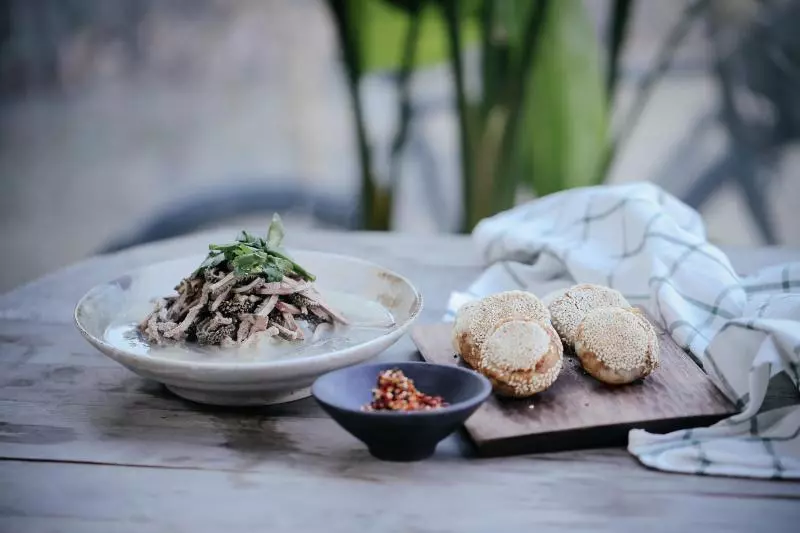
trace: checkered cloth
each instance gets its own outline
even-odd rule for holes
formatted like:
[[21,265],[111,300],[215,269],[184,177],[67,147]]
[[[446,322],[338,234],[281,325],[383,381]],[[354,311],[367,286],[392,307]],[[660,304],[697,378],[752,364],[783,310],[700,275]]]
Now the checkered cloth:
[[452,294],[445,319],[452,319],[457,309],[467,301],[499,291],[522,288],[540,295],[579,282],[603,284],[620,290],[632,303],[643,304],[680,346],[686,349],[725,395],[741,409],[739,414],[711,426],[658,435],[639,430],[630,431],[628,450],[647,466],[667,471],[766,478],[800,478],[800,397],[798,393],[800,349],[800,263],[775,266],[748,277],[738,277],[724,253],[706,241],[704,226],[699,214],[652,184],[632,184],[575,189],[545,197],[482,221],[472,234],[489,268],[466,291]]

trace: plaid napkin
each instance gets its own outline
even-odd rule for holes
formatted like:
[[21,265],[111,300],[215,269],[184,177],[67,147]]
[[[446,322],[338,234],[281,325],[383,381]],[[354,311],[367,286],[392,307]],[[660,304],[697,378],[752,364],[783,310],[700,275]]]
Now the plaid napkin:
[[738,277],[724,253],[706,241],[704,225],[698,213],[652,184],[638,183],[577,189],[550,195],[482,221],[472,234],[489,268],[466,291],[452,294],[445,319],[451,319],[462,303],[495,292],[521,288],[540,295],[579,282],[602,284],[620,290],[632,303],[644,305],[678,344],[686,349],[741,412],[712,426],[658,435],[632,429],[627,449],[645,465],[667,471],[715,475],[800,479],[800,263],[775,266],[748,277]]

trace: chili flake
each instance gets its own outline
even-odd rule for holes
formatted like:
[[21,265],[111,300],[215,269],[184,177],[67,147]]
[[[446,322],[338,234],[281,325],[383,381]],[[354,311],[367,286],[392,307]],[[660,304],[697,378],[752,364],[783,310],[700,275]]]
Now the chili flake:
[[377,411],[381,410],[404,411],[431,410],[439,408],[447,405],[441,397],[424,394],[417,390],[412,380],[404,375],[400,369],[390,369],[379,373],[377,387],[372,390],[373,401],[361,408],[365,411]]

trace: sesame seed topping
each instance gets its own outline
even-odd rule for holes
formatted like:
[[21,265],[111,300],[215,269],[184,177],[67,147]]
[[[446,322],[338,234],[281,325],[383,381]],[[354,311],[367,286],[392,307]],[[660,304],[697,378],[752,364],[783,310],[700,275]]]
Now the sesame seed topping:
[[552,326],[528,321],[507,321],[492,332],[485,344],[479,368],[493,383],[499,392],[517,397],[526,397],[545,390],[554,383],[560,372],[563,361],[563,349],[559,338]]
[[491,330],[504,320],[514,319],[531,320],[547,324],[551,323],[549,312],[542,302],[533,294],[522,291],[508,291],[489,296],[479,301],[477,306],[472,313],[471,319],[468,330],[475,344],[479,346],[483,344]]
[[486,340],[483,351],[483,358],[490,359],[492,363],[501,368],[512,371],[531,368],[543,357],[550,347],[550,338],[542,326],[534,322],[518,321],[508,321],[499,325],[489,336]]
[[589,311],[596,309],[609,307],[626,308],[631,306],[620,292],[603,286],[588,284],[581,284],[566,290],[562,296],[556,298],[550,303],[549,308],[553,325],[566,344],[574,344],[576,329]]
[[580,353],[591,352],[597,360],[614,372],[623,372],[641,370],[644,376],[648,375],[658,364],[659,353],[657,336],[651,324],[640,314],[624,308],[606,308],[590,311],[581,323],[576,335],[576,350]]

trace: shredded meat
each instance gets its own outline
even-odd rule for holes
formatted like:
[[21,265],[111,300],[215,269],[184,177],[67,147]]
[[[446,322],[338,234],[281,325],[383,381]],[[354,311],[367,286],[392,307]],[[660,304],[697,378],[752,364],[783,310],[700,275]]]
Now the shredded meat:
[[244,293],[251,292],[260,287],[264,282],[263,278],[258,277],[248,284],[232,289],[237,293]]
[[323,301],[310,282],[286,276],[279,282],[268,282],[263,277],[254,275],[240,277],[220,266],[205,269],[181,281],[175,288],[177,294],[157,301],[152,312],[138,326],[147,341],[157,344],[184,341],[207,345],[234,346],[248,346],[263,338],[276,337],[291,341],[304,340],[305,334],[299,323],[304,322],[314,333],[313,338],[317,339],[337,323],[346,323],[345,319]]
[[278,301],[276,304],[275,308],[282,312],[286,313],[295,314],[299,314],[302,312],[297,307],[291,304],[286,302]]

